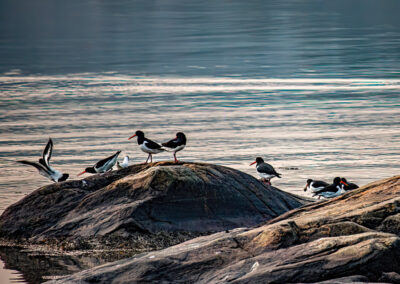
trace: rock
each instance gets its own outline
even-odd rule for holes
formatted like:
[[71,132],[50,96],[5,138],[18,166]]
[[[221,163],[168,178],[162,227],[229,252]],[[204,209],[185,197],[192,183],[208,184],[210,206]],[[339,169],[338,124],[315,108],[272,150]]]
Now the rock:
[[126,248],[143,250],[163,248],[197,236],[244,226],[251,227],[276,217],[285,212],[309,202],[305,199],[284,192],[272,187],[266,187],[254,178],[242,172],[222,166],[194,163],[173,164],[166,161],[154,164],[138,165],[100,175],[94,175],[80,181],[71,181],[56,183],[40,188],[17,203],[7,208],[0,218],[0,237],[4,240],[27,244],[47,244],[67,250],[80,249],[105,248],[121,249]]
[[398,284],[400,283],[400,274],[399,274],[395,272],[383,272],[381,278],[380,277],[379,281]]
[[331,200],[310,204],[288,212],[256,228],[249,229],[239,228],[228,232],[222,232],[197,238],[159,251],[147,253],[80,272],[50,283],[116,283],[151,282],[174,283],[309,283],[317,282],[338,283],[337,281],[397,281],[400,270],[400,239],[397,227],[390,228],[389,224],[400,214],[400,176],[368,185]]
[[352,283],[352,284],[359,283],[370,283],[367,277],[360,275],[354,275],[352,276],[344,277],[328,280],[320,282],[317,283],[322,284],[335,284]]

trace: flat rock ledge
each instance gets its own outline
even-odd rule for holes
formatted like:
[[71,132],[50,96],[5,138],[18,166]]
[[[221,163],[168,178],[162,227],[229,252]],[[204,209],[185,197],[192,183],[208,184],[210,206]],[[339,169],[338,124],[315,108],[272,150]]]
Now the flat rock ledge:
[[50,283],[166,283],[334,283],[373,282],[400,283],[400,176],[387,179],[370,184],[331,200],[313,203],[288,212],[256,228],[239,228],[193,239],[159,251],[146,253],[100,266],[74,274]]
[[5,210],[0,219],[0,237],[3,244],[14,245],[33,245],[64,250],[115,249],[140,251],[160,249],[200,236],[241,227],[250,227],[255,226],[309,202],[305,199],[282,191],[273,187],[267,187],[251,176],[239,171],[226,167],[208,164],[159,162],[160,163],[133,165],[127,168],[100,175],[94,175],[81,180],[75,180],[53,184],[40,188]]

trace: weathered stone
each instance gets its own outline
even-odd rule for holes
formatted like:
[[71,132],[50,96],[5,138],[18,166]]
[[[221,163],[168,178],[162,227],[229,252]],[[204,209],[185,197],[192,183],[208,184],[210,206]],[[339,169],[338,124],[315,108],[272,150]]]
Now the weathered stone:
[[399,274],[395,272],[384,272],[379,280],[379,281],[391,283],[400,284],[400,274]]
[[167,162],[154,163],[156,164],[134,165],[128,168],[100,175],[94,175],[80,181],[70,181],[49,185],[39,189],[5,210],[0,219],[0,237],[9,241],[17,241],[23,244],[50,244],[65,250],[99,248],[131,248],[139,250],[160,249],[197,236],[244,226],[251,227],[278,216],[287,211],[305,204],[307,200],[279,190],[273,187],[266,187],[256,179],[242,172],[222,166],[194,163],[185,163],[175,164]]
[[256,228],[248,229],[242,228],[201,237],[156,252],[152,252],[80,272],[51,283],[111,283],[157,282],[166,283],[303,283],[329,281],[326,283],[339,283],[340,279],[344,281],[387,281],[396,283],[400,269],[400,240],[397,227],[393,230],[396,234],[389,233],[393,221],[396,226],[400,207],[400,177],[398,176],[368,185],[331,200],[318,202],[295,209]]

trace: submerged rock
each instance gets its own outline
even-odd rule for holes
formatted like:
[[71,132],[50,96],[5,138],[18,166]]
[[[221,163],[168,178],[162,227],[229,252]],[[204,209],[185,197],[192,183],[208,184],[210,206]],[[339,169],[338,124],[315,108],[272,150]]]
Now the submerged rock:
[[137,165],[101,175],[95,175],[82,180],[57,183],[40,188],[17,203],[7,208],[0,218],[0,237],[5,240],[28,244],[48,244],[67,249],[115,248],[150,249],[163,248],[197,236],[244,226],[249,227],[254,226],[278,216],[287,211],[305,204],[306,200],[272,187],[266,187],[256,179],[242,172],[222,166],[196,163],[186,163],[174,164],[167,162]]
[[227,232],[222,232],[193,239],[184,243],[155,252],[148,253],[83,271],[51,283],[132,283],[136,282],[189,283],[308,283],[325,281],[329,283],[387,281],[397,283],[400,271],[400,245],[398,217],[400,210],[400,176],[368,185],[331,200],[311,204],[288,212],[259,227],[251,229],[240,228]]

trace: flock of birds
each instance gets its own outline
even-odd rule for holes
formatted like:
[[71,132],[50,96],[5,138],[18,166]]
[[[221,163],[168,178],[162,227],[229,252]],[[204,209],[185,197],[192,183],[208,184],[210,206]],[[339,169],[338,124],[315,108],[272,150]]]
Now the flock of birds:
[[[175,163],[179,162],[176,157],[176,153],[184,149],[187,141],[185,134],[181,132],[176,133],[176,137],[161,145],[145,137],[144,133],[139,130],[127,140],[137,137],[137,142],[141,150],[148,154],[146,162],[152,162],[152,155],[167,151],[172,152]],[[353,189],[358,188],[357,184],[347,182],[346,178],[335,177],[332,184],[320,181],[308,179],[304,191],[308,191],[315,196],[327,198],[333,198]],[[17,162],[35,167],[41,175],[55,182],[61,182],[68,179],[69,174],[61,172],[53,168],[50,164],[53,148],[53,142],[50,137],[43,153],[38,162],[34,162],[23,160]],[[129,157],[125,156],[122,163],[118,163],[118,157],[121,151],[117,151],[116,153],[99,161],[92,166],[87,168],[82,172],[77,175],[79,176],[86,173],[90,173],[94,174],[107,172],[113,169],[116,164],[118,169],[129,167]],[[275,177],[281,178],[281,174],[277,173],[273,166],[265,162],[261,157],[257,157],[255,161],[250,164],[250,166],[256,163],[256,169],[263,182],[271,185],[270,180]]]

